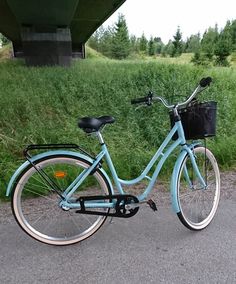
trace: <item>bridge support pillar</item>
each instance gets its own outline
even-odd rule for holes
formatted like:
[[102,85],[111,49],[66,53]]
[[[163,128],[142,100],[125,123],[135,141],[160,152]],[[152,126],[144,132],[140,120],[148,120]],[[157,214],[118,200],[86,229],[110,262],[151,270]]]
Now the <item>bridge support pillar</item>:
[[24,55],[27,66],[44,66],[46,65],[51,66],[55,65],[66,66],[70,66],[72,58],[72,51],[71,34],[69,28],[52,28],[49,30],[40,30],[33,27],[22,27],[21,34]]
[[81,43],[79,44],[72,44],[72,58],[76,58],[79,59],[77,58],[84,59],[85,57],[85,44]]

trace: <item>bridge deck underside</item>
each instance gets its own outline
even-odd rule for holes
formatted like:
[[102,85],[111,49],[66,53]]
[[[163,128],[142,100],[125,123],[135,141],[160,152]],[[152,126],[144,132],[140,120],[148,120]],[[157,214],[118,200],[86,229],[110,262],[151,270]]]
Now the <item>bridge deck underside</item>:
[[45,33],[54,33],[59,28],[69,29],[71,36],[71,43],[72,49],[76,52],[81,49],[84,44],[98,27],[126,1],[124,0],[72,0],[68,1],[64,0],[0,0],[0,32],[10,39],[13,43],[14,48],[17,50],[23,49],[22,36],[22,32],[27,28],[31,28],[31,31]]

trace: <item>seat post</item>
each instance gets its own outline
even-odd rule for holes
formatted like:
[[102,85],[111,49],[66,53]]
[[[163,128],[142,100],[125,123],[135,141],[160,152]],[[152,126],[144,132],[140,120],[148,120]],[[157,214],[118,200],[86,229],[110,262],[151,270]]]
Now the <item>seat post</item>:
[[96,134],[101,145],[105,144],[104,140],[103,139],[102,135],[99,130],[98,132],[97,130]]

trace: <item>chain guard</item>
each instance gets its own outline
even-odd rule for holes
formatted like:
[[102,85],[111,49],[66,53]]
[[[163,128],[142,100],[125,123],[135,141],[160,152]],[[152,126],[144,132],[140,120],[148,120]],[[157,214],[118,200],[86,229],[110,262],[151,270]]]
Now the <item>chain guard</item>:
[[[112,195],[108,196],[86,196],[78,198],[76,201],[80,203],[81,209],[77,210],[76,209],[76,213],[94,215],[106,216],[124,218],[129,218],[133,216],[138,212],[139,208],[140,207],[133,207],[132,209],[132,205],[135,204],[139,203],[139,201],[137,197],[132,195]],[[88,201],[109,200],[109,202],[113,202],[111,201],[115,199],[116,199],[115,205],[114,210],[115,208],[115,212],[110,213],[108,209],[108,212],[100,211],[87,210],[85,206],[85,202]]]

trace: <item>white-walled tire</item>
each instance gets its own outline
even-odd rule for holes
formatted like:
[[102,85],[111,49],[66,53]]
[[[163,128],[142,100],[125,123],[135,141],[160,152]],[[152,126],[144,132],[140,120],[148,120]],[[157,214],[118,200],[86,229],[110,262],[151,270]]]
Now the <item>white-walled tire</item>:
[[[103,224],[107,216],[89,215],[76,213],[76,209],[65,211],[59,205],[61,198],[55,191],[54,192],[31,164],[18,178],[14,185],[12,195],[12,209],[16,220],[20,226],[28,235],[41,242],[53,245],[70,245],[82,241],[95,233]],[[79,173],[90,166],[89,162],[78,157],[61,155],[57,155],[44,158],[36,162],[35,165],[46,173],[59,187],[63,192]],[[72,197],[74,201],[79,197],[93,195],[111,195],[111,190],[108,181],[99,169],[86,178],[86,182],[84,186],[75,191]],[[104,209],[106,213],[110,209]]]
[[[197,147],[193,149],[198,167],[207,185],[208,186],[204,189],[193,168],[189,155],[187,153],[183,161],[178,175],[177,190],[177,197],[180,210],[177,214],[181,222],[188,228],[192,230],[201,230],[207,227],[210,223],[215,215],[219,203],[220,195],[220,174],[216,159],[212,153],[207,149],[203,147]],[[185,177],[188,176],[189,180]],[[188,174],[186,176],[186,170]]]

